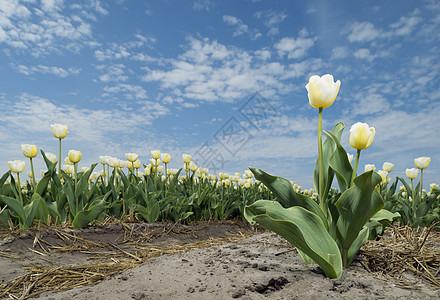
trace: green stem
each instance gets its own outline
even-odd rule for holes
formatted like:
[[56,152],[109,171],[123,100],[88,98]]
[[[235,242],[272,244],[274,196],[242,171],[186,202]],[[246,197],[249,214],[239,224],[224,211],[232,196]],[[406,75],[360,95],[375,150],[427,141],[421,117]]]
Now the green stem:
[[351,187],[353,185],[354,179],[355,178],[357,174],[357,170],[360,156],[361,150],[357,150],[357,154],[355,159],[355,163],[354,165],[352,174],[351,179],[350,186],[348,187]]
[[23,206],[23,199],[21,189],[21,185],[19,177],[19,173],[17,173],[17,177],[18,187],[17,186],[19,193],[19,197],[21,205]]
[[58,155],[59,173],[58,171],[60,179],[61,179],[61,139],[59,139],[59,155]]
[[74,163],[74,187],[75,203],[76,207],[75,208],[75,215],[77,214],[78,210],[78,205],[77,188],[77,163]]
[[411,179],[411,192],[412,198],[413,202],[412,200],[412,205],[415,211],[415,203],[414,190],[413,183],[413,179]]
[[322,114],[323,108],[319,108],[319,112],[318,133],[318,153],[319,175],[319,181],[318,185],[319,189],[319,204],[325,216],[327,216],[327,213],[326,204],[324,200],[324,170],[323,163],[322,142]]
[[419,202],[421,203],[422,199],[422,195],[423,187],[422,189],[423,185],[423,169],[421,169],[421,174],[420,189],[420,198]]
[[33,186],[34,194],[36,191],[36,183],[34,170],[32,158],[30,158],[30,162],[31,166],[32,178]]

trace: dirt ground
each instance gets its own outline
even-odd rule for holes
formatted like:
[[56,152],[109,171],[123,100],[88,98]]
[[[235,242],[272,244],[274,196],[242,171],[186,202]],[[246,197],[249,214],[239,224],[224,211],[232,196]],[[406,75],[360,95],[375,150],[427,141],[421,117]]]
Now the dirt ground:
[[355,260],[351,267],[345,270],[341,279],[327,279],[316,264],[306,265],[291,245],[275,234],[252,228],[247,224],[239,222],[215,222],[185,225],[157,224],[114,224],[77,230],[63,228],[34,230],[14,235],[3,233],[0,240],[0,299],[136,299],[348,299],[440,299],[440,291],[432,289],[429,284],[421,280],[411,288],[403,288],[388,280],[379,279],[378,274],[367,271],[360,260]]

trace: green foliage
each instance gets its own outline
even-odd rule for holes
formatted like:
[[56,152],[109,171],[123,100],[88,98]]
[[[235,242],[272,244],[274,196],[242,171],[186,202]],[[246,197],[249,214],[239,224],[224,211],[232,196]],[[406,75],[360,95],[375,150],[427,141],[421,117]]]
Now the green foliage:
[[[323,156],[324,188],[322,200],[324,205],[320,205],[308,196],[296,193],[288,180],[268,174],[259,169],[250,168],[256,178],[265,184],[274,194],[279,205],[275,205],[270,201],[258,201],[245,208],[245,217],[251,224],[255,224],[278,233],[294,245],[307,263],[312,260],[319,264],[329,278],[340,278],[342,265],[348,267],[361,247],[368,238],[373,238],[382,231],[384,227],[397,216],[393,213],[382,211],[385,203],[377,188],[381,180],[381,176],[373,171],[363,173],[355,178],[352,183],[353,170],[348,160],[347,153],[340,143],[340,139],[344,127],[343,123],[338,123],[331,132],[324,131],[327,138],[323,145]],[[319,193],[319,163],[317,161],[314,176],[315,187]],[[339,184],[340,191],[330,188],[335,175]],[[308,242],[317,237],[324,239],[319,242]]]

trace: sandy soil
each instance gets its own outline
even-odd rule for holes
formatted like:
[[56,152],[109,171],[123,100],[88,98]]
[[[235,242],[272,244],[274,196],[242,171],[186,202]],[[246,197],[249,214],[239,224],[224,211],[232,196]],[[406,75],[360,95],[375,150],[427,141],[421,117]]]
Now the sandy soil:
[[[159,250],[153,258],[145,259],[135,267],[116,274],[91,286],[86,286],[58,292],[45,292],[34,296],[29,299],[151,299],[334,299],[440,299],[440,291],[433,291],[426,285],[419,285],[417,290],[401,288],[388,281],[377,279],[374,274],[368,273],[356,260],[351,267],[345,270],[341,279],[327,279],[316,264],[306,265],[299,256],[285,240],[270,232],[257,232],[248,225],[240,222],[215,223],[201,223],[189,225],[141,224],[126,226],[115,224],[102,227],[92,227],[76,231],[61,229],[57,232],[53,230],[33,231],[13,237],[4,237],[0,243],[0,296],[10,300],[10,294],[5,293],[5,286],[15,278],[28,272],[23,267],[38,265],[54,268],[63,266],[87,264],[99,257],[99,261],[122,261],[121,253],[134,261],[143,257],[146,247],[150,247],[148,251]],[[13,294],[18,297],[23,294],[30,295],[37,290],[38,282],[32,283],[23,283],[22,292]],[[207,247],[202,246],[224,242],[229,240],[235,241]],[[185,247],[194,249],[181,253]]]

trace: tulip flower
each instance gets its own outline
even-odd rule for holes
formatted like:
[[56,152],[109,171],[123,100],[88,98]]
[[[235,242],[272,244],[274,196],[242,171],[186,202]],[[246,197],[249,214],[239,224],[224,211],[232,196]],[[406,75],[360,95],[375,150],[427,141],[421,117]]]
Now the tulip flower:
[[431,158],[429,157],[419,157],[414,160],[414,161],[417,168],[421,170],[421,174],[420,189],[420,200],[422,199],[422,195],[423,179],[423,169],[424,169],[428,167],[431,160]]
[[431,191],[436,190],[438,189],[438,185],[435,183],[431,183],[430,186]]
[[377,173],[381,176],[382,180],[380,184],[382,184],[387,183],[388,173],[387,171],[383,170],[379,170]]
[[24,144],[22,144],[21,147],[22,151],[24,156],[28,158],[32,158],[36,157],[38,153],[38,149],[36,145]]
[[375,168],[375,165],[373,164],[366,164],[365,166],[365,170],[364,168],[365,172],[367,172],[373,170],[374,172]]
[[48,152],[46,153],[45,154],[47,159],[53,163],[55,163],[57,159],[56,155],[52,153]]
[[339,91],[340,86],[341,82],[338,80],[335,84],[333,76],[329,74],[326,74],[321,77],[314,75],[310,77],[309,82],[306,86],[308,92],[309,104],[315,108],[327,108],[333,104]]
[[361,150],[366,149],[370,146],[373,140],[375,135],[375,131],[374,127],[370,127],[365,123],[358,122],[353,124],[350,130],[350,134],[349,139],[350,144],[353,148],[357,149],[357,153],[353,170],[351,182],[350,186],[352,185],[357,173],[357,168],[359,160]]
[[431,159],[430,157],[419,157],[414,160],[414,161],[417,168],[422,170],[428,167],[430,163]]
[[393,170],[394,166],[394,164],[388,162],[384,162],[382,169],[385,171],[387,171],[389,173]]
[[325,201],[323,201],[324,187],[324,171],[322,147],[322,110],[332,105],[335,100],[339,90],[341,82],[338,80],[335,84],[333,76],[329,74],[326,74],[321,77],[314,75],[310,77],[309,82],[305,87],[307,90],[310,105],[319,109],[318,130],[318,167],[319,165],[318,183],[320,199],[320,206],[325,215],[327,216],[327,210]]
[[[67,134],[67,127],[66,125],[58,124],[51,124],[51,130],[55,138],[59,139],[59,154],[58,156],[60,160],[61,158],[61,140],[65,138]],[[61,164],[59,161],[59,175],[61,179]]]
[[187,154],[183,154],[182,157],[183,161],[185,164],[189,164],[189,163],[191,160],[192,156]]
[[66,157],[64,161],[66,165],[74,165],[74,163],[70,161],[69,157]]
[[162,162],[166,164],[170,162],[171,157],[170,154],[166,153],[162,153],[160,157],[162,161]]
[[74,166],[72,165],[63,165],[63,169],[66,174],[71,175],[74,173]]
[[410,180],[415,179],[418,175],[418,169],[416,168],[412,168],[410,169],[406,169],[406,175]]
[[33,163],[32,158],[35,158],[36,157],[38,153],[38,149],[36,145],[24,144],[21,145],[22,152],[24,156],[30,159],[31,168],[32,176],[32,180],[34,191],[35,193],[36,184],[34,172]]
[[138,159],[138,154],[134,153],[126,153],[125,155],[128,161],[133,163],[134,162]]
[[151,153],[153,159],[159,159],[160,157],[160,150],[152,150]]
[[21,185],[20,181],[19,174],[23,172],[25,168],[25,162],[21,160],[17,160],[13,161],[8,161],[8,165],[10,169],[12,172],[17,174],[17,188],[19,192],[19,196],[20,202],[23,206],[23,200],[21,190]]
[[349,142],[352,147],[358,150],[367,149],[371,144],[374,138],[375,134],[375,129],[374,127],[370,127],[365,123],[358,122],[355,124],[351,126],[350,133]]
[[82,155],[80,151],[72,150],[71,149],[68,153],[68,157],[71,163],[72,162],[74,164],[78,163],[81,159]]

